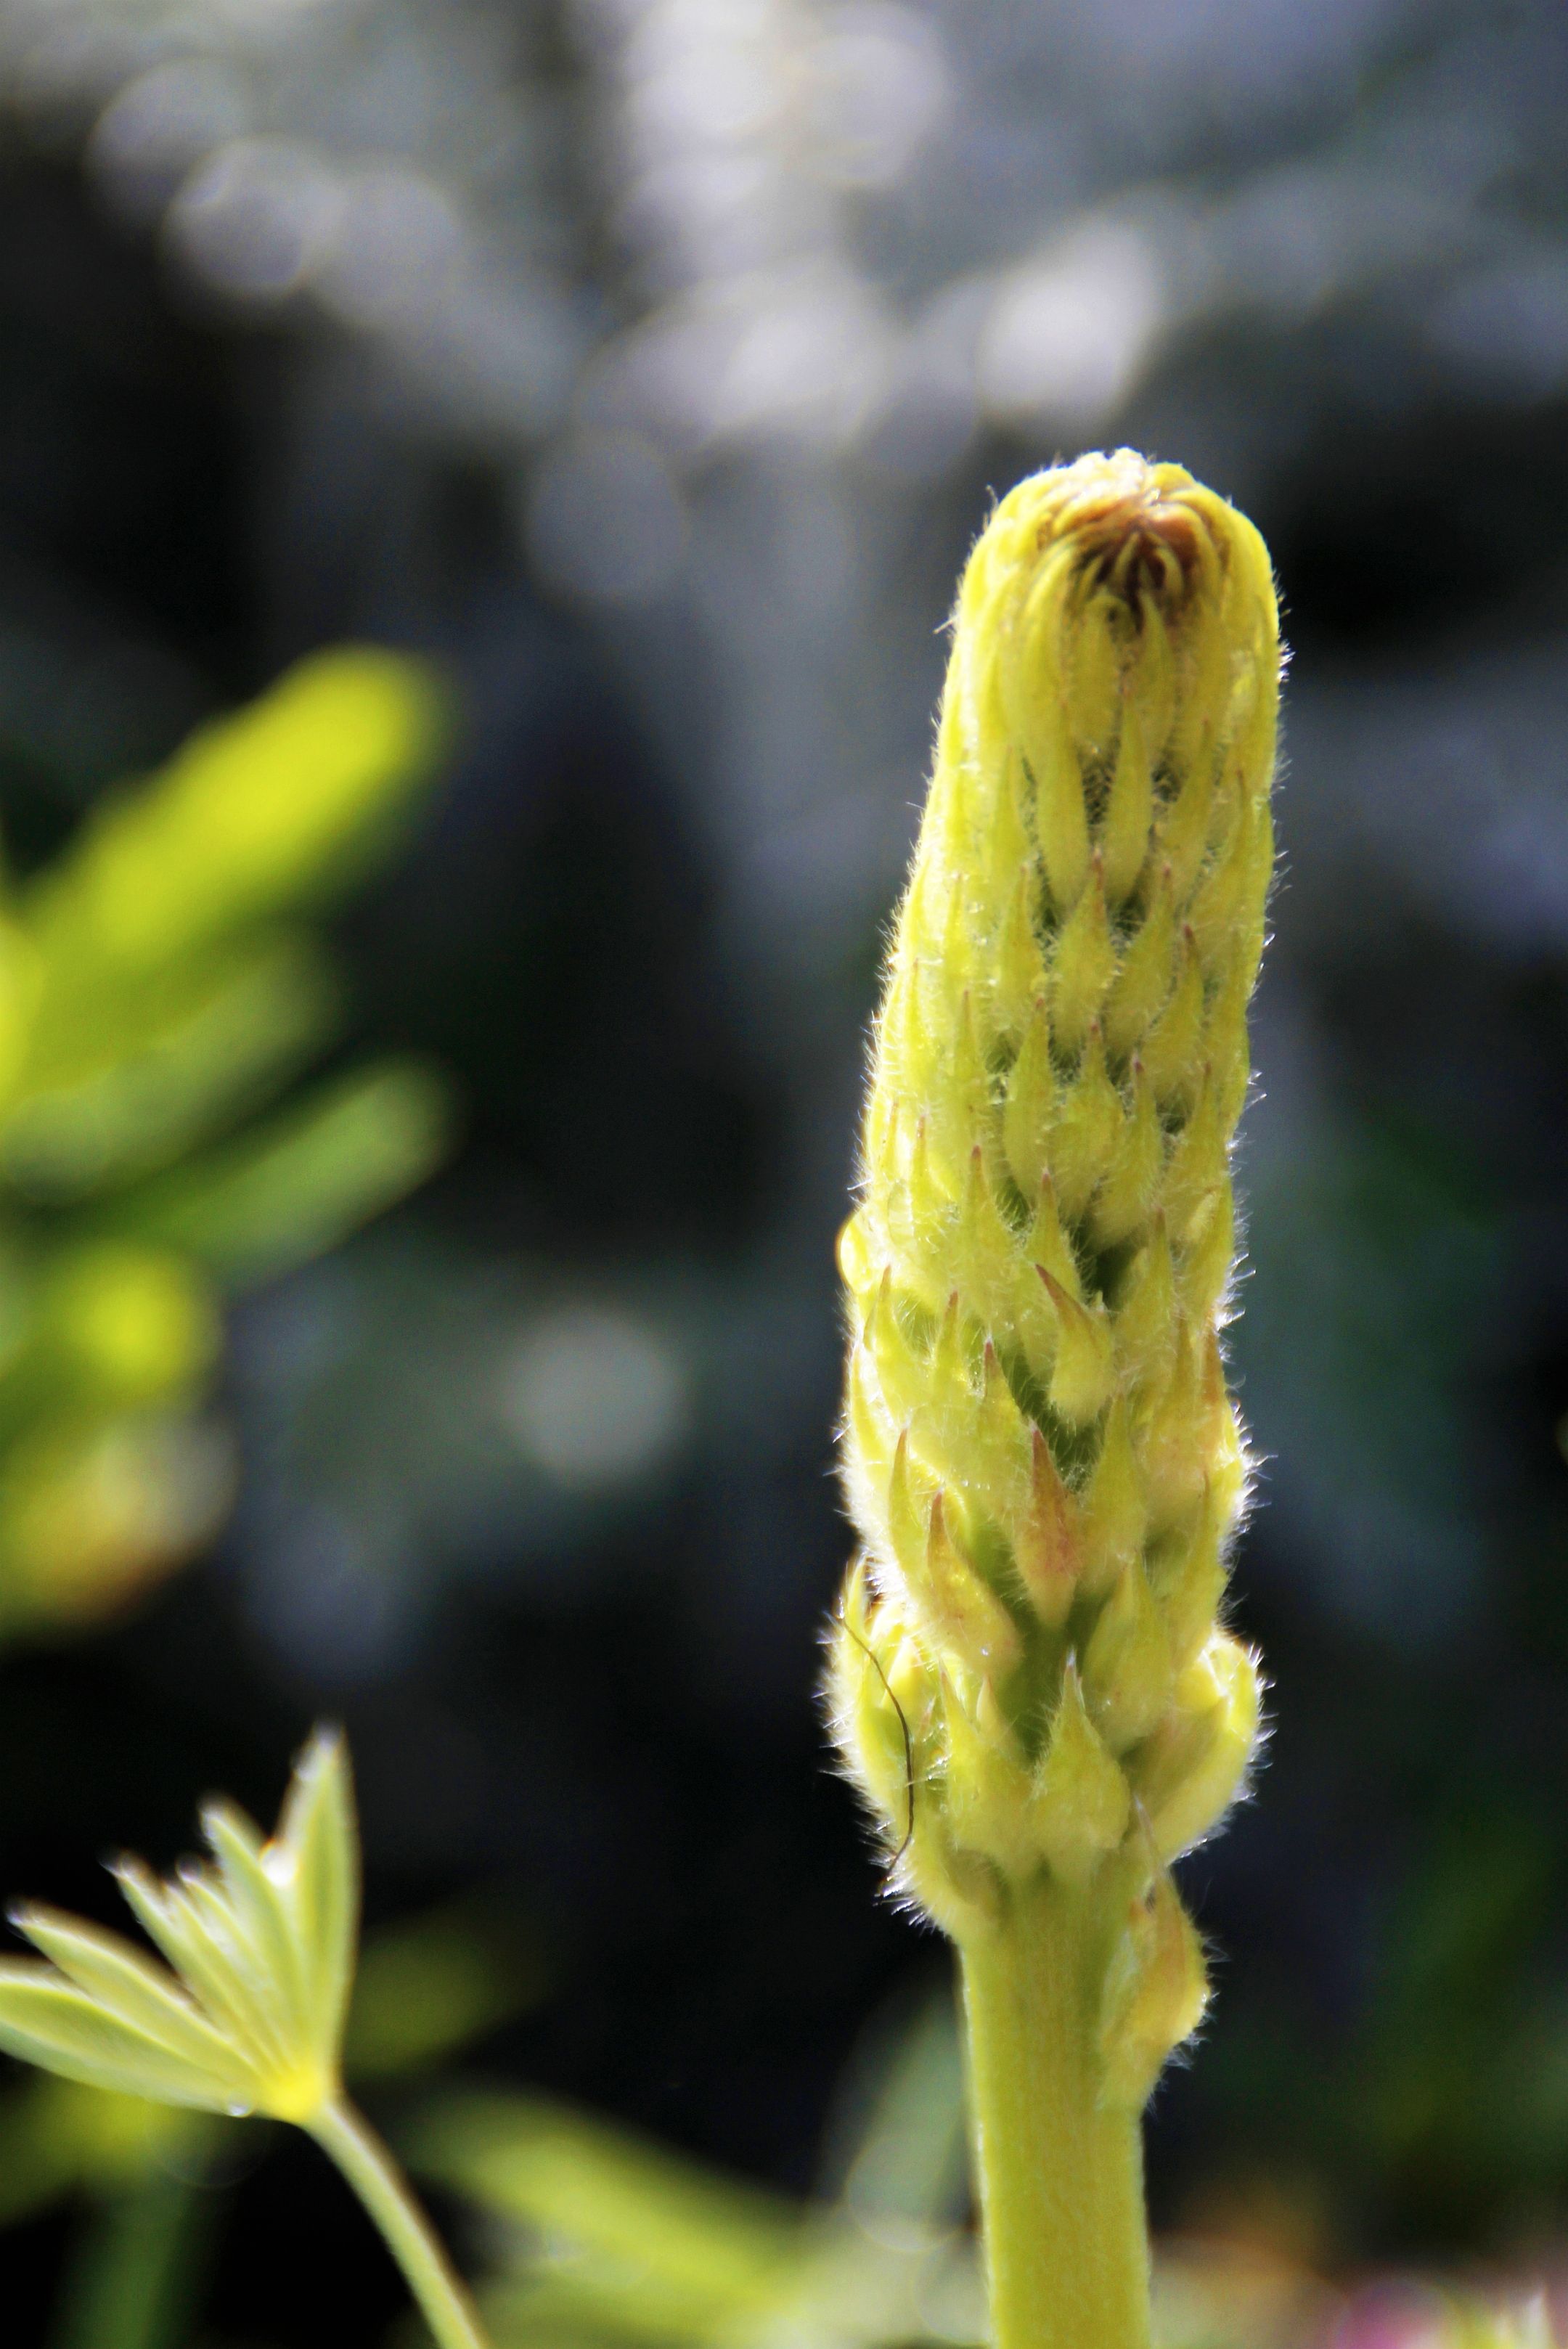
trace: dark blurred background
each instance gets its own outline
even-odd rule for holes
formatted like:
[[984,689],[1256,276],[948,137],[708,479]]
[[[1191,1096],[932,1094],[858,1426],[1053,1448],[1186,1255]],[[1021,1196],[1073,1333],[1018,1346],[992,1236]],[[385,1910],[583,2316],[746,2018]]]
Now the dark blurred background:
[[[106,1630],[13,1647],[0,1663],[0,1884],[111,1914],[97,1857],[126,1842],[170,1862],[201,1791],[222,1785],[271,1817],[292,1748],[317,1714],[347,1721],[359,1769],[372,1921],[480,1899],[527,1943],[537,1995],[483,2051],[491,2072],[565,2093],[754,2178],[809,2189],[835,2081],[867,2022],[942,1976],[941,1948],[886,1909],[813,1712],[819,1630],[847,1547],[831,1476],[840,1350],[832,1263],[881,936],[913,831],[953,579],[992,494],[1053,456],[1122,442],[1183,461],[1251,513],[1275,552],[1293,656],[1280,817],[1283,857],[1241,1164],[1253,1260],[1234,1358],[1263,1467],[1235,1609],[1271,1669],[1274,1733],[1254,1803],[1185,1872],[1222,1962],[1207,2043],[1158,2097],[1149,2157],[1160,2223],[1234,2232],[1321,2265],[1548,2256],[1568,2238],[1568,21],[1558,0],[3,0],[0,53],[0,808],[18,867],[53,855],[95,796],[315,647],[360,637],[436,653],[461,684],[459,748],[411,844],[338,921],[358,1046],[415,1047],[448,1068],[462,1097],[461,1146],[412,1202],[236,1312],[223,1385],[244,1462],[239,1508],[213,1552]],[[400,2303],[378,2252],[300,2145],[273,2149],[232,2199],[210,2297],[215,2339],[376,2341]],[[14,2340],[41,2340],[73,2220],[56,2213],[0,2240]],[[317,2255],[325,2297],[302,2314],[298,2275]]]

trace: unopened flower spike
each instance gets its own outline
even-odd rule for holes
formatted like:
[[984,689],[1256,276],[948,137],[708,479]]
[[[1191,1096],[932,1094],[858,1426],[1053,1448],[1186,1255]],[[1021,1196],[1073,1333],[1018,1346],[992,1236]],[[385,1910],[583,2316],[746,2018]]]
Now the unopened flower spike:
[[33,1903],[14,1909],[11,1920],[47,1961],[0,1961],[0,2049],[90,2086],[237,2116],[253,2115],[296,2123],[314,2136],[348,2177],[399,2260],[441,2349],[483,2349],[483,2335],[467,2296],[390,2158],[344,2095],[341,2075],[343,2035],[355,1972],[359,1901],[359,1857],[348,1752],[337,1733],[318,1730],[297,1762],[275,1834],[269,1839],[232,1803],[213,1801],[201,1813],[210,1856],[161,1880],[134,1857],[115,1866],[120,1890],[165,1963],[115,1933]]
[[[1263,939],[1281,647],[1269,560],[1251,524],[1183,471],[1123,451],[1032,476],[1001,502],[961,583],[932,783],[889,957],[865,1119],[860,1200],[839,1249],[852,1330],[844,1481],[862,1547],[831,1653],[828,1696],[840,1752],[897,1861],[897,1884],[959,1941],[997,2349],[1141,2349],[1149,2326],[1138,2111],[1165,2059],[1204,2010],[1203,1958],[1168,1864],[1213,1828],[1241,1785],[1259,1730],[1259,1666],[1220,1619],[1229,1548],[1246,1496],[1247,1456],[1218,1345],[1235,1248],[1229,1153],[1249,1077],[1246,1010]],[[914,1729],[906,1787],[882,1678]]]

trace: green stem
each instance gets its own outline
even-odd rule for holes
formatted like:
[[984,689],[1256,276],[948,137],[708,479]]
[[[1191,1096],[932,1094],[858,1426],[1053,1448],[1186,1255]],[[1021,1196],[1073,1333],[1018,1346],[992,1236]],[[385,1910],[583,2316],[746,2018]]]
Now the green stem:
[[995,1929],[961,1943],[977,2168],[995,2349],[1147,2349],[1149,2336],[1149,2269],[1139,2116],[1099,2104],[1098,2008],[1113,1906],[1102,1889],[1085,1895],[1045,1878],[1011,1892]]
[[350,2103],[342,2098],[324,2108],[308,2128],[350,2183],[390,2248],[440,2349],[489,2349],[472,2301],[389,2152]]

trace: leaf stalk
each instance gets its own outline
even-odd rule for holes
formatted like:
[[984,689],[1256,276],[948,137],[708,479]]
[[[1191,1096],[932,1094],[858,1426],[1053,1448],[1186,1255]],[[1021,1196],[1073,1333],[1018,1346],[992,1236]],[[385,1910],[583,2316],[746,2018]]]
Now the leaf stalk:
[[339,2095],[306,2126],[347,2179],[386,2241],[440,2349],[490,2349],[474,2303],[389,2148],[348,2098]]

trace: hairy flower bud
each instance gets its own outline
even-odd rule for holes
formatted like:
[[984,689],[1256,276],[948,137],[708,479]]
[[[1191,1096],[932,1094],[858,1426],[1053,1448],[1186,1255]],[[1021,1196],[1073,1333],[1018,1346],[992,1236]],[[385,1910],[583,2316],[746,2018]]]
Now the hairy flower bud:
[[887,969],[864,1131],[861,1199],[839,1246],[852,1330],[844,1449],[846,1487],[863,1547],[835,1634],[829,1691],[841,1753],[890,1842],[899,1884],[960,1937],[1015,1884],[1047,1873],[1081,1888],[1124,1850],[1140,1906],[1105,2010],[1117,2095],[1139,2095],[1202,2007],[1201,1956],[1162,1867],[1214,1825],[1239,1786],[1258,1730],[1257,1665],[1218,1625],[1228,1545],[1243,1503],[1247,1460],[1219,1348],[1235,1241],[1228,1154],[1250,1077],[1246,1009],[1264,936],[1280,651],[1269,558],[1252,526],[1180,469],[1118,452],[1033,476],[1002,502],[974,550],[960,589],[932,785]]

